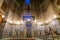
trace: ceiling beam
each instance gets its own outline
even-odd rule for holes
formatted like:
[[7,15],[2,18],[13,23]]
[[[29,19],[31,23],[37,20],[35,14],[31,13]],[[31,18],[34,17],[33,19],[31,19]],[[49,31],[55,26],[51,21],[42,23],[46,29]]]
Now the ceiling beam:
[[15,0],[13,1],[18,5],[16,6],[20,7],[20,4]]

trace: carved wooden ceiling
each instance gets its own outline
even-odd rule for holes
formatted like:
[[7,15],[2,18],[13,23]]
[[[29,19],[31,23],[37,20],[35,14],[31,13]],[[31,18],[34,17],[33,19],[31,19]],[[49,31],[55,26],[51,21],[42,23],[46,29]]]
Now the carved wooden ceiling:
[[[46,13],[44,13],[48,10],[46,9],[51,5],[49,4],[54,3],[54,1],[52,2],[52,0],[30,0],[30,5],[28,6],[26,5],[24,0],[12,0],[11,5],[10,3],[11,7],[10,5],[11,12],[12,11],[15,13],[17,13],[15,14],[19,16],[17,17],[23,17],[21,16],[25,13],[31,13],[33,17],[34,16],[36,19],[40,20],[39,19],[41,20],[42,19],[40,18],[45,19],[46,15]],[[13,13],[13,15],[14,15],[14,14]]]

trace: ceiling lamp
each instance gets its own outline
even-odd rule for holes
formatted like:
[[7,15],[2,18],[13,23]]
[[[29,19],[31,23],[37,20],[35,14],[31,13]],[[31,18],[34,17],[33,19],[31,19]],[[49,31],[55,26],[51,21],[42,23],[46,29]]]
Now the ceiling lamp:
[[46,20],[46,24],[47,23],[50,21]]
[[5,18],[5,15],[2,15],[2,18]]
[[38,23],[36,24],[41,25],[43,23]]
[[12,21],[9,21],[9,23],[12,23]]
[[37,21],[36,19],[35,22]]
[[34,20],[34,22],[37,22],[37,20]]
[[31,19],[27,19],[27,21],[31,21]]
[[55,18],[58,16],[54,15],[54,19]]
[[22,24],[23,23],[22,19],[20,23]]
[[20,23],[21,22],[17,22],[15,23],[19,25]]

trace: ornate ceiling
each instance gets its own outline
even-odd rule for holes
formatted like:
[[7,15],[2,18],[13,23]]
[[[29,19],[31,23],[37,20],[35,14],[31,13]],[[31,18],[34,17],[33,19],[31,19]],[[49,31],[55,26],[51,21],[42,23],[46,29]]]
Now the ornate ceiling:
[[[54,1],[52,2],[51,0],[30,0],[30,5],[28,6],[26,5],[24,0],[12,0],[10,5],[10,9],[13,13],[12,12],[13,17],[12,17],[15,21],[15,19],[19,20],[17,19],[22,20],[22,15],[27,13],[33,15],[31,16],[35,16],[34,17],[37,21],[42,22],[42,21],[45,22],[46,20],[50,20],[51,17],[52,19],[55,13],[54,14],[54,10],[52,4],[53,3],[54,3]],[[10,12],[10,14],[11,14],[11,13]]]
[[[47,11],[48,6],[50,5],[50,0],[31,0],[30,3],[29,7],[25,4],[24,0],[14,0],[13,2],[15,3],[11,6],[12,10],[14,10],[17,11],[19,13],[20,11],[24,13],[29,11],[32,15],[35,15],[36,14],[36,16],[38,16],[39,17],[39,15],[41,15],[41,12],[43,12],[44,13],[45,11]],[[15,10],[16,8],[17,10]],[[14,5],[14,6],[13,5]],[[13,7],[12,6],[13,6]],[[20,14],[21,14],[21,13]]]

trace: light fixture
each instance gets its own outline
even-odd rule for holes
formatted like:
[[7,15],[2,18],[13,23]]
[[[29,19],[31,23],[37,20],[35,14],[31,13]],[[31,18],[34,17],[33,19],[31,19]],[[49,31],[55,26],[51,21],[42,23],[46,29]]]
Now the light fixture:
[[54,19],[55,18],[58,16],[54,15]]
[[11,20],[7,20],[8,23],[12,24],[14,22]]
[[22,19],[20,23],[23,23]]
[[37,22],[38,25],[41,25],[42,23]]
[[37,22],[37,20],[34,20],[34,22]]
[[12,21],[9,21],[9,23],[12,23]]
[[16,22],[16,24],[20,24],[20,22]]
[[5,15],[2,15],[2,18],[5,18]]
[[27,21],[31,21],[31,19],[27,19]]
[[46,20],[46,24],[47,23],[50,21]]

